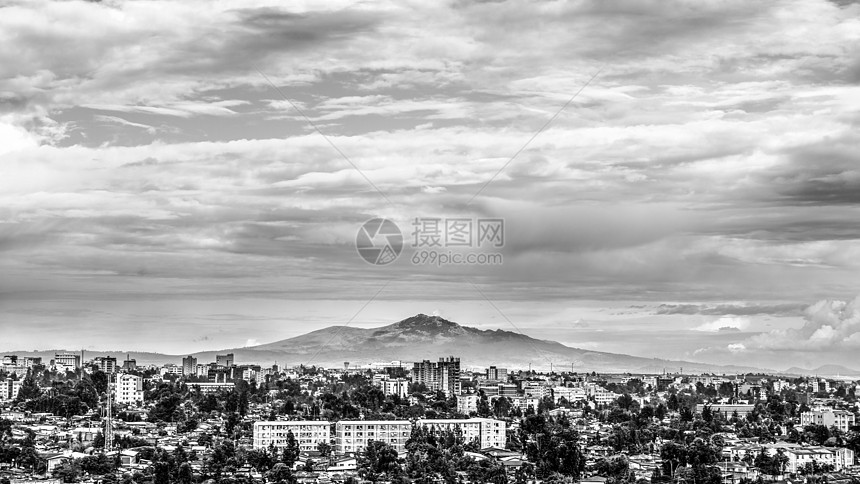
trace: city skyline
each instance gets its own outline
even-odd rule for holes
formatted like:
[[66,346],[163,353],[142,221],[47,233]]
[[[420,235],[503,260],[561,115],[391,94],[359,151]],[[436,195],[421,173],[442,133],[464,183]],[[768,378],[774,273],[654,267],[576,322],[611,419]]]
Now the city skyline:
[[[6,2],[0,22],[0,101],[0,351],[65,348],[153,351],[180,354],[269,343],[335,325],[369,328],[390,324],[418,313],[437,314],[468,327],[513,331],[587,350],[719,364],[735,363],[777,369],[838,364],[851,367],[860,346],[860,135],[860,3],[845,1],[799,1],[774,4],[658,2],[451,2],[432,5],[336,2],[280,4],[257,2]],[[503,263],[438,266],[415,264],[410,246],[391,264],[370,265],[357,251],[357,234],[367,220],[383,217],[396,223],[409,246],[417,219],[504,220]]]

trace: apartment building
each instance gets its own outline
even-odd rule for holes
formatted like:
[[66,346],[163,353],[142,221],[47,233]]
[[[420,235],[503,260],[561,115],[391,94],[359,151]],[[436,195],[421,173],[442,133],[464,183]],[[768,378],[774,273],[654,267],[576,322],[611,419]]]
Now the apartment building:
[[12,400],[16,398],[20,390],[21,386],[21,381],[10,378],[6,378],[5,380],[0,380],[0,400]]
[[195,376],[197,373],[197,358],[190,355],[189,356],[182,358],[182,375],[187,376]]
[[140,404],[144,401],[143,383],[143,379],[138,376],[130,374],[119,374],[116,378],[116,382],[114,386],[115,390],[115,401],[120,404]]
[[391,446],[398,452],[404,452],[412,430],[412,423],[407,420],[390,420],[386,421],[340,421],[336,423],[336,434],[335,449],[338,454],[356,453],[364,449],[370,441],[381,441]]
[[457,412],[468,415],[472,412],[477,412],[477,406],[479,398],[477,394],[469,394],[465,395],[457,395]]
[[523,391],[525,396],[541,399],[552,395],[552,387],[543,382],[533,381],[523,381],[522,384]]
[[469,419],[419,419],[415,424],[425,426],[432,431],[438,433],[459,428],[466,442],[475,441],[479,443],[481,448],[486,448],[493,447],[504,448],[506,441],[506,424],[504,421],[486,418],[473,418]]
[[406,398],[408,394],[409,381],[401,378],[394,379],[384,378],[377,383],[382,392],[387,395],[397,395],[402,398]]
[[235,383],[229,383],[193,382],[188,385],[190,389],[195,389],[199,391],[204,394],[216,393],[224,391],[227,392],[232,391],[235,387]]
[[508,373],[506,368],[498,368],[495,366],[490,366],[486,372],[486,376],[487,380],[493,380],[503,382],[507,381],[507,373]]
[[461,390],[460,372],[460,358],[456,358],[452,356],[448,358],[439,358],[439,362],[433,362],[429,360],[414,363],[412,377],[414,382],[425,384],[428,390],[435,391],[441,390],[448,396],[460,394]]
[[60,365],[64,366],[67,370],[72,371],[81,367],[81,359],[80,355],[67,353],[60,353],[55,355],[54,362],[55,367]]
[[850,427],[855,425],[855,415],[850,412],[842,410],[835,410],[831,408],[822,408],[810,411],[801,413],[801,426],[812,425],[822,425],[828,427],[835,427],[843,432],[847,432]]
[[[722,418],[729,419],[736,413],[739,418],[743,418],[749,413],[754,410],[755,406],[751,404],[713,404],[709,405],[711,412],[722,414]],[[707,404],[698,404],[696,407],[696,413],[701,414]]]
[[552,393],[555,403],[558,404],[562,398],[571,403],[579,401],[584,401],[587,397],[587,393],[585,389],[578,387],[571,387],[557,386],[552,388]]
[[515,397],[511,399],[512,405],[514,408],[518,408],[524,412],[530,407],[531,407],[533,411],[537,411],[540,401],[540,399],[533,397],[521,396],[523,397]]
[[116,373],[117,369],[117,361],[115,357],[107,356],[103,357],[99,357],[95,358],[94,363],[100,371],[110,375]]
[[317,450],[318,443],[330,443],[331,438],[330,431],[331,423],[327,421],[259,421],[254,423],[253,430],[253,448],[258,449],[264,449],[272,445],[278,449],[287,446],[289,433],[291,432],[299,445],[299,450],[304,452]]

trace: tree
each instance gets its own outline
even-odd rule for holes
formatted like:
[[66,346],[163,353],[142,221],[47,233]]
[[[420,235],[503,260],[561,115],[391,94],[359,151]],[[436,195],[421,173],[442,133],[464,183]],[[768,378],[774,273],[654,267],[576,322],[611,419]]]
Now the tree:
[[287,443],[283,450],[281,461],[286,465],[292,469],[292,468],[299,456],[300,450],[298,442],[291,430],[287,433]]
[[283,463],[278,463],[267,473],[266,477],[270,482],[279,483],[291,483],[295,482],[295,478],[293,477],[291,469],[287,465]]
[[629,462],[624,454],[610,458],[602,458],[598,460],[595,466],[595,472],[596,474],[607,478],[607,484],[617,484],[626,483],[632,480],[636,476],[630,471]]
[[19,391],[15,401],[19,403],[38,398],[41,394],[41,391],[35,379],[29,371],[27,375],[23,380]]
[[481,417],[488,417],[491,415],[491,411],[486,394],[482,391],[479,392],[480,396],[477,405],[477,414]]
[[359,455],[357,461],[359,475],[363,478],[375,483],[383,479],[391,479],[399,476],[403,473],[398,461],[397,451],[388,444],[380,441],[370,441],[364,450]]
[[577,479],[585,468],[585,458],[579,446],[579,436],[577,432],[569,427],[565,427],[556,422],[547,419],[542,415],[533,415],[526,418],[521,425],[521,439],[525,443],[525,453],[529,461],[535,464],[535,475],[539,478],[545,478],[557,472]]
[[81,472],[79,465],[73,460],[63,462],[54,468],[53,472],[53,476],[61,480],[65,483],[73,483],[77,482]]
[[327,460],[328,460],[331,454],[332,447],[329,443],[325,442],[318,442],[317,449],[321,456]]

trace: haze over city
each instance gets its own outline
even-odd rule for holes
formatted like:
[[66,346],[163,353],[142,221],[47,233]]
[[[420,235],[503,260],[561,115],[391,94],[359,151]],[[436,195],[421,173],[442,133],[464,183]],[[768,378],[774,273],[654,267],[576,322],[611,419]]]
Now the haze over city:
[[[0,350],[67,349],[142,350],[178,354],[264,344],[338,324],[366,328],[387,325],[419,313],[437,314],[468,327],[514,331],[578,348],[642,356],[779,369],[837,364],[856,368],[860,337],[860,134],[860,4],[818,0],[777,2],[426,2],[389,4],[344,2],[5,2],[0,11],[0,305]],[[501,264],[432,266],[411,263],[409,247],[394,264],[369,265],[356,252],[356,233],[366,220],[380,217],[395,221],[409,244],[415,218],[504,219]]]

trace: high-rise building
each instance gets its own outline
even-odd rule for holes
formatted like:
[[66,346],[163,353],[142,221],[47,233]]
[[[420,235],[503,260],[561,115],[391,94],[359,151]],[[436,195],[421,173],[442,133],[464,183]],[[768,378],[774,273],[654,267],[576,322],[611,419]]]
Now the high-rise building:
[[283,448],[288,444],[288,433],[292,433],[298,444],[300,452],[316,451],[319,443],[330,444],[330,429],[331,423],[327,421],[256,421],[253,427],[253,448],[258,449],[265,449],[272,445],[276,448]]
[[190,355],[182,359],[182,376],[191,376],[196,375],[197,371],[197,359]]
[[123,362],[122,369],[126,371],[132,371],[137,369],[136,360],[137,359],[131,359],[129,355],[127,355],[127,359]]
[[487,370],[486,375],[487,380],[494,380],[502,382],[507,382],[507,369],[503,368],[498,368],[494,366],[490,366]]
[[95,358],[95,363],[99,370],[103,372],[108,374],[112,374],[116,372],[117,368],[117,362],[116,358],[109,356],[99,357]]
[[139,404],[143,402],[143,379],[139,376],[123,373],[116,376],[115,393],[115,402],[125,404]]
[[215,364],[209,364],[207,371],[207,381],[215,383],[223,383],[227,381],[227,375],[228,373],[225,367]]
[[435,391],[441,390],[448,396],[460,394],[461,390],[460,373],[460,358],[451,357],[447,358],[439,358],[439,362],[432,362],[429,360],[414,363],[412,376],[414,382],[425,384],[429,391]]
[[220,366],[226,367],[230,367],[234,365],[234,353],[230,353],[225,355],[216,355],[216,364]]

